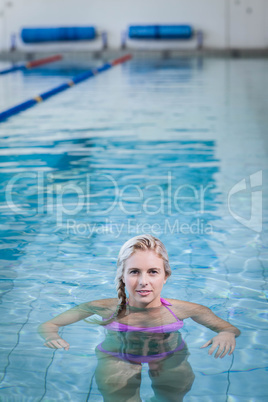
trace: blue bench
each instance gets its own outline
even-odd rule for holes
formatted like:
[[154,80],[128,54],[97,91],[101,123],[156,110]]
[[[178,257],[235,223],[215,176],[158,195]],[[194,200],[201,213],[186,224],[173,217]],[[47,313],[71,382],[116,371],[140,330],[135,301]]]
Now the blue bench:
[[[31,28],[23,28],[21,31],[21,38],[24,44],[39,44],[67,42],[71,42],[90,41],[95,39],[100,35],[98,35],[95,27],[91,26],[85,26],[81,27],[53,27]],[[103,49],[107,47],[107,32],[101,32]]]
[[190,25],[130,25],[127,31],[124,31],[122,35],[121,48],[126,48],[126,43],[128,39],[133,40],[147,40],[151,41],[172,40],[190,40],[197,36],[197,47],[200,48],[203,46],[203,36],[202,31],[194,31]]

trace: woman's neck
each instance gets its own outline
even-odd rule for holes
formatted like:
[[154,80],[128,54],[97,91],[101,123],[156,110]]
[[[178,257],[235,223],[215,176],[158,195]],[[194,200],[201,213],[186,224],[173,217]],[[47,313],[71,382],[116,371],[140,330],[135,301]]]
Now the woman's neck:
[[134,304],[132,304],[131,300],[127,299],[127,301],[126,303],[131,310],[136,310],[136,311],[140,310],[140,311],[152,309],[156,309],[162,306],[162,302],[160,298],[159,301],[154,301],[151,303],[146,304],[138,306]]

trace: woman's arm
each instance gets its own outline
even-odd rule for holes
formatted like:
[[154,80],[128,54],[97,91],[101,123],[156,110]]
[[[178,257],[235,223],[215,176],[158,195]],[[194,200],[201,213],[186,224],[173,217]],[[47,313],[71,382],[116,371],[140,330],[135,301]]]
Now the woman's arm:
[[220,356],[222,358],[229,352],[230,355],[234,350],[236,344],[235,337],[238,337],[240,334],[240,330],[226,321],[222,319],[217,316],[207,307],[195,303],[173,299],[166,299],[170,301],[176,310],[176,313],[179,318],[183,320],[187,318],[192,318],[196,322],[207,327],[216,332],[218,332],[218,334],[200,347],[202,348],[212,345],[208,352],[210,355],[219,347],[215,355],[216,358]]
[[111,306],[111,299],[104,299],[81,304],[75,307],[70,309],[48,321],[38,326],[38,332],[46,341],[44,345],[51,348],[60,348],[64,347],[67,351],[69,348],[69,344],[59,336],[58,331],[61,326],[65,326],[76,322],[95,314],[99,314],[102,315],[103,311],[107,311],[108,306]]
[[239,329],[231,324],[215,315],[209,308],[201,305],[195,305],[192,310],[190,317],[196,322],[205,326],[218,333],[217,335],[201,346],[201,348],[208,347],[211,343],[212,345],[208,353],[211,355],[218,348],[214,358],[220,357],[224,357],[229,351],[229,356],[233,353],[236,344],[235,337],[238,337],[241,333]]
[[238,337],[241,333],[239,329],[231,324],[215,315],[209,308],[201,305],[197,305],[198,307],[193,308],[193,309],[190,316],[196,322],[205,326],[216,332],[228,332],[235,335],[235,337]]

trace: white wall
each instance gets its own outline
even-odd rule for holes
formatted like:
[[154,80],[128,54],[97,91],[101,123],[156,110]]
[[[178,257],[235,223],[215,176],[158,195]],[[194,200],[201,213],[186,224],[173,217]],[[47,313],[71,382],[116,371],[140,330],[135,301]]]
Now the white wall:
[[230,46],[233,48],[265,48],[268,44],[268,28],[267,24],[268,8],[268,0],[230,0],[230,20],[229,18],[230,25]]
[[25,26],[53,26],[76,25],[94,25],[100,30],[108,31],[109,48],[119,48],[121,32],[128,24],[163,23],[190,23],[194,28],[203,30],[205,34],[204,43],[206,48],[217,48],[222,49],[230,47],[238,48],[262,48],[268,46],[268,31],[267,27],[268,17],[268,0],[0,0],[0,49],[8,49],[10,45],[10,38],[12,33],[19,33],[21,28]]

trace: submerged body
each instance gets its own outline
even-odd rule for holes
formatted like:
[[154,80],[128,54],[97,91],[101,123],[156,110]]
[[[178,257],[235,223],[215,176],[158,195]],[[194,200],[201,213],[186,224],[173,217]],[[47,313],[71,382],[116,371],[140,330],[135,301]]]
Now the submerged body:
[[107,401],[141,401],[139,394],[140,390],[142,364],[148,363],[149,372],[156,401],[182,401],[184,396],[190,389],[194,380],[194,374],[188,361],[189,351],[179,331],[183,327],[183,323],[172,310],[172,303],[161,297],[161,306],[147,309],[127,306],[125,316],[121,319],[105,324],[106,334],[104,341],[97,346],[95,351],[98,358],[98,363],[95,374],[96,381],[99,390]]
[[[108,331],[105,340],[97,346],[100,351],[119,358],[133,362],[140,363],[146,363],[159,360],[177,351],[184,349],[185,344],[178,331],[183,325],[183,321],[179,319],[171,309],[172,304],[161,297],[162,306],[151,308],[151,319],[148,320],[148,310],[133,308],[129,307],[125,318],[125,322],[134,322],[135,326],[127,323],[116,321],[107,324],[105,327]],[[165,310],[170,313],[172,322],[165,324],[167,312]],[[143,325],[137,327],[138,323]],[[174,323],[174,317],[176,320]],[[153,325],[154,323],[159,325]]]
[[[210,356],[215,350],[215,357],[223,357],[227,354],[232,354],[235,347],[235,339],[240,333],[239,329],[218,317],[207,307],[191,302],[174,299],[161,299],[162,288],[171,272],[165,247],[159,240],[150,235],[142,235],[131,239],[122,246],[119,255],[116,279],[118,298],[97,300],[79,305],[40,325],[39,332],[45,340],[45,345],[53,349],[62,348],[69,350],[69,344],[58,335],[59,327],[73,323],[96,314],[103,318],[98,323],[106,328],[106,339],[96,347],[96,352],[98,363],[95,374],[96,382],[105,402],[132,401],[140,401],[141,368],[143,363],[148,363],[150,376],[155,397],[154,401],[182,401],[184,396],[191,388],[195,376],[187,359],[189,355],[188,349],[179,331],[182,327],[184,319],[190,318],[218,333],[200,348],[212,345],[209,351]],[[129,292],[127,298],[125,289]]]

